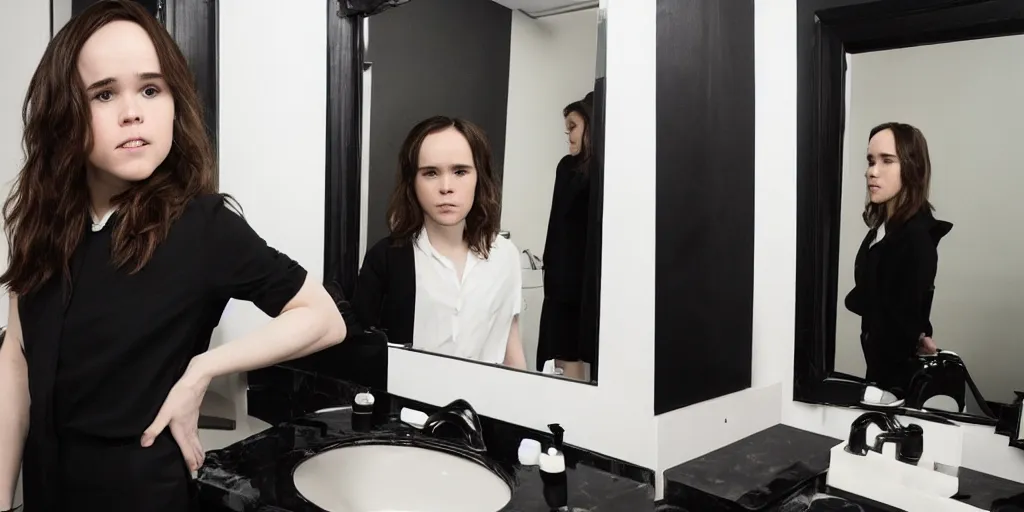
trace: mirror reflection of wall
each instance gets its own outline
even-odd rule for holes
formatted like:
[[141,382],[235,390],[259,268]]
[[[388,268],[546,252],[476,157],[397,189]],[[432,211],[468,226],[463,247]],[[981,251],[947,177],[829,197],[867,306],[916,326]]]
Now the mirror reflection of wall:
[[[1017,235],[1024,208],[1018,194],[1024,179],[1019,171],[1024,155],[1019,126],[1024,113],[1019,91],[1024,90],[1024,36],[1012,36],[849,55],[841,225],[836,340],[836,370],[876,381],[897,400],[914,393],[924,377],[918,377],[924,364],[934,366],[933,383],[944,379],[946,392],[926,402],[929,408],[978,413],[957,358],[961,360],[986,401],[1011,402],[1015,392],[1024,389],[1024,374],[1018,369],[1024,353],[1019,319],[1023,317],[1024,241]],[[935,208],[932,212],[907,211],[911,219],[899,223],[900,204],[914,204],[913,189]],[[890,218],[873,230],[864,222],[865,203],[879,203],[880,218]],[[925,151],[930,158],[930,190],[926,190],[914,170],[923,166]],[[906,123],[924,136],[918,141],[912,128],[899,126],[883,129],[869,140],[872,129],[888,122]],[[935,364],[944,353],[950,359]]]
[[[352,303],[365,326],[386,330],[389,341],[433,353],[587,381],[596,375],[589,365],[597,359],[596,318],[583,314],[587,253],[597,250],[589,220],[594,216],[588,172],[596,160],[587,127],[594,116],[598,13],[594,1],[540,14],[522,12],[515,0],[417,0],[368,17],[363,113],[370,113],[363,126],[365,207],[362,266]],[[490,153],[489,165],[481,161],[485,145]],[[418,123],[442,115],[428,126]]]

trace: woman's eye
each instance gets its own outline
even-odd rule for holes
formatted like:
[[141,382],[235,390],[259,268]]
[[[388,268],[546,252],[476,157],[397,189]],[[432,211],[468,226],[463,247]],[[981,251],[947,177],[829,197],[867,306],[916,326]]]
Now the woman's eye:
[[157,95],[160,91],[158,88],[154,87],[148,87],[142,92],[148,97],[152,97]]
[[102,91],[95,96],[95,98],[101,101],[108,101],[113,98],[112,97],[112,93],[109,91]]

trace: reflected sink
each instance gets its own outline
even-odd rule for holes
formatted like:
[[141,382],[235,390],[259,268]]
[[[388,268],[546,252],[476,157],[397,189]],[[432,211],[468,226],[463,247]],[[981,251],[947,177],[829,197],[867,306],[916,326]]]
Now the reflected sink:
[[405,446],[381,445],[360,445],[336,448],[311,457],[298,465],[293,474],[295,488],[304,499],[329,512],[478,512],[499,511],[511,500],[511,489],[503,479],[488,469],[473,461],[435,450]]

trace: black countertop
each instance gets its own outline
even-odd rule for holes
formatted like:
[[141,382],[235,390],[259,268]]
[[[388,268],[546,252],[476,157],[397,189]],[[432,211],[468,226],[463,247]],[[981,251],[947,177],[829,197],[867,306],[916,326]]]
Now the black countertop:
[[[285,422],[226,448],[209,452],[199,474],[200,497],[204,510],[255,511],[322,511],[298,496],[290,474],[299,463],[316,454],[341,445],[372,443],[385,443],[441,449],[467,457],[489,467],[509,482],[513,489],[512,500],[502,511],[540,512],[548,510],[542,493],[543,487],[537,468],[519,466],[517,459],[519,432],[501,429],[511,425],[481,417],[488,449],[487,457],[483,458],[456,444],[438,440],[399,421],[392,408],[376,414],[373,428],[363,433],[353,428],[350,408],[302,417]],[[616,475],[585,463],[594,455],[567,445],[565,449],[570,507],[576,512],[639,512],[655,510],[652,473],[635,467],[625,473],[643,477],[638,480]],[[549,441],[542,433],[532,436],[546,445]],[[620,462],[616,466],[630,466]]]
[[[776,425],[725,447],[665,471],[665,502],[690,510],[704,512],[727,511],[782,511],[786,512],[837,511],[889,512],[896,509],[826,487],[824,483],[830,457],[829,450],[843,441],[783,425]],[[960,500],[980,509],[1001,512],[1024,511],[1024,484],[961,468],[959,473],[960,485]]]

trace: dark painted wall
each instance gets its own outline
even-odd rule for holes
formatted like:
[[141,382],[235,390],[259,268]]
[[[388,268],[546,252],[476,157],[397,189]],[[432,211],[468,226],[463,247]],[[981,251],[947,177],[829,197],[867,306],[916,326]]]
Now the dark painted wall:
[[[72,15],[78,15],[89,6],[97,2],[99,0],[72,0]],[[145,6],[150,13],[156,16],[158,9],[159,0],[135,0],[136,2]]]
[[751,384],[754,230],[754,0],[658,0],[657,25],[657,128],[655,384],[655,414],[659,414],[748,388]]
[[477,0],[415,0],[369,18],[369,43],[365,60],[372,63],[368,225],[367,241],[371,245],[388,234],[386,215],[388,201],[395,181],[399,149],[407,133],[418,121],[434,115],[464,117],[481,126],[489,136],[496,170],[500,173],[504,159],[509,67],[511,11],[494,2]]

